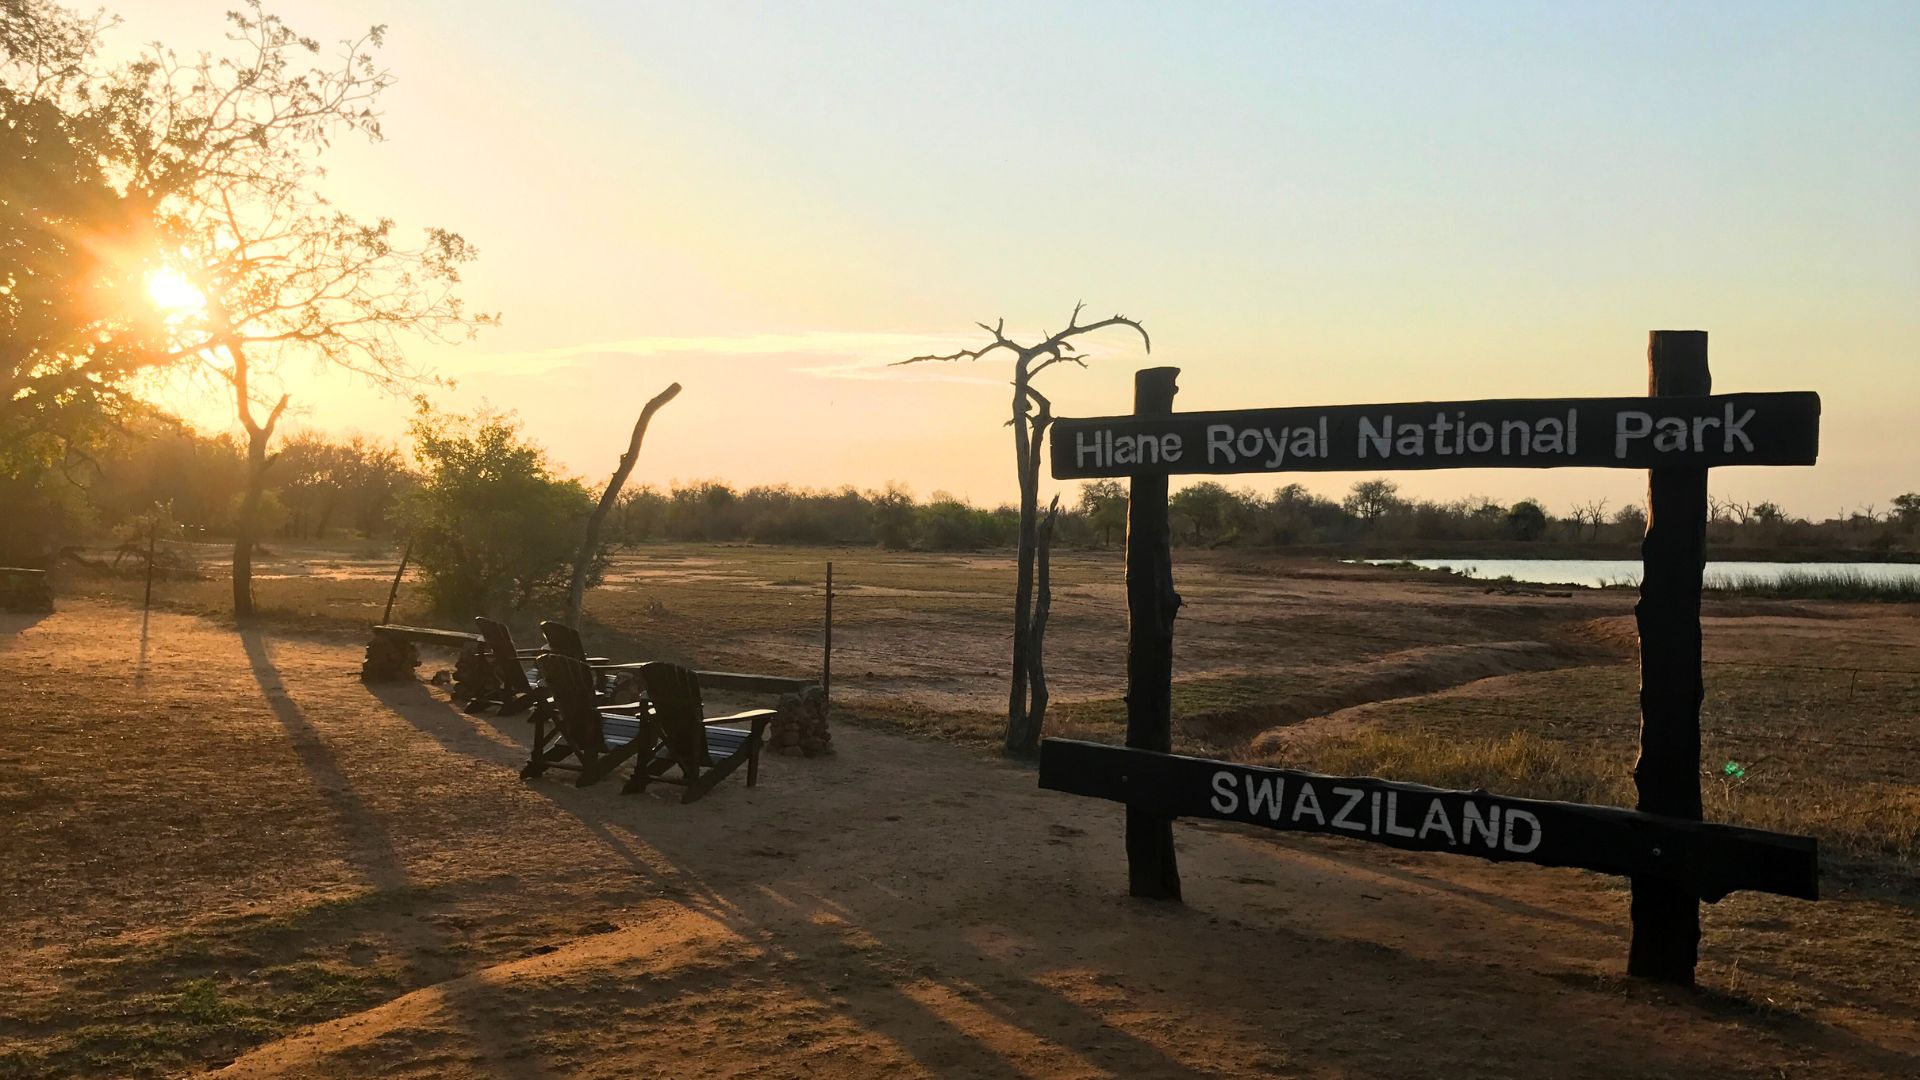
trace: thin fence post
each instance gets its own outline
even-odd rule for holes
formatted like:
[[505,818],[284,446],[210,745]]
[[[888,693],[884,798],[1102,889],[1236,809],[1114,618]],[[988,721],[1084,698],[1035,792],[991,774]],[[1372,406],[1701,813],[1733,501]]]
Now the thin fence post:
[[143,602],[143,610],[150,610],[155,566],[157,520],[150,517],[149,530],[149,542],[146,555],[146,569],[145,592]]
[[821,683],[823,692],[822,713],[824,718],[830,709],[831,667],[833,616],[833,562],[828,560],[826,567],[825,605],[822,678]]

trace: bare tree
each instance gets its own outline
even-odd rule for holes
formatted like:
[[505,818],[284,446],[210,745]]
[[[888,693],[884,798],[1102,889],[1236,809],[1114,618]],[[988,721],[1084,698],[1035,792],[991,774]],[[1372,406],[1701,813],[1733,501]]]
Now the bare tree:
[[632,433],[628,449],[621,455],[616,468],[595,509],[587,521],[582,542],[571,573],[566,610],[566,621],[577,628],[581,617],[587,579],[593,567],[600,532],[605,519],[617,501],[622,488],[637,461],[644,437],[653,415],[682,391],[680,384],[675,382],[647,402],[641,412]]
[[1584,521],[1589,526],[1589,539],[1597,539],[1607,520],[1606,510],[1610,501],[1603,497],[1586,502],[1576,512],[1577,518]]
[[[978,360],[1003,349],[1014,359],[1010,426],[1014,433],[1016,471],[1020,494],[1012,665],[1005,747],[1011,753],[1032,753],[1038,746],[1047,699],[1039,658],[1048,606],[1035,604],[1036,567],[1043,535],[1037,501],[1042,442],[1053,419],[1049,400],[1032,386],[1032,380],[1047,368],[1064,361],[1086,367],[1084,357],[1071,339],[1112,326],[1127,326],[1139,333],[1149,354],[1151,350],[1150,338],[1140,322],[1118,314],[1084,325],[1077,323],[1085,304],[1077,303],[1065,328],[1033,344],[1022,344],[1004,335],[1004,318],[993,325],[976,323],[994,339],[983,347],[942,355],[916,356],[895,365]],[[1050,510],[1044,536],[1050,540],[1054,513]]]

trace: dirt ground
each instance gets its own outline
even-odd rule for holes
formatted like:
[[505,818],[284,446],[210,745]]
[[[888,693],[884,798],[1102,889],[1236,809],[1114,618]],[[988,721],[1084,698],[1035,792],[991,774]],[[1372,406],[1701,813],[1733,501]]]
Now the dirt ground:
[[[771,760],[754,790],[732,780],[699,805],[518,778],[525,722],[460,713],[427,684],[370,689],[358,682],[359,644],[347,635],[235,627],[211,617],[66,596],[51,617],[0,617],[0,800],[7,829],[0,884],[9,931],[0,969],[0,1075],[465,1076],[827,1075],[1104,1076],[1909,1076],[1920,1074],[1920,953],[1909,896],[1876,880],[1842,880],[1819,905],[1740,895],[1708,909],[1701,990],[1663,990],[1624,980],[1626,888],[1601,876],[1180,824],[1182,906],[1126,898],[1119,807],[1038,791],[1032,769],[925,735],[966,733],[992,713],[1002,601],[957,568],[863,563],[837,604],[835,757]],[[1334,565],[1290,572],[1226,561],[1182,583],[1182,736],[1197,746],[1245,746],[1279,727],[1358,723],[1450,700],[1506,712],[1543,680],[1617,676],[1623,597],[1509,595]],[[759,609],[710,602],[706,588],[744,591],[729,571],[647,592],[642,574],[595,594],[599,629],[720,665],[808,671],[813,596],[799,569],[753,564]],[[1063,727],[1097,734],[1112,724],[1119,583],[1106,559],[1066,567],[1054,635]],[[1832,612],[1779,607],[1715,614],[1754,635],[1747,652],[1807,656],[1809,626],[1891,663],[1915,645],[1911,615],[1869,612],[1846,623]],[[1845,707],[1911,717],[1910,702],[1867,686]],[[764,615],[780,589],[794,597],[792,614]],[[948,728],[900,719],[918,713],[956,718]]]

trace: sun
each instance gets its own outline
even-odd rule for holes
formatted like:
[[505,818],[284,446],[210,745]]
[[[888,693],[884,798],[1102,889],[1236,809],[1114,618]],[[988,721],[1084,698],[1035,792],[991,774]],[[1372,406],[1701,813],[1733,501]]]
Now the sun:
[[186,275],[171,267],[162,267],[147,273],[146,287],[149,298],[169,322],[175,322],[198,313],[205,307],[206,297]]

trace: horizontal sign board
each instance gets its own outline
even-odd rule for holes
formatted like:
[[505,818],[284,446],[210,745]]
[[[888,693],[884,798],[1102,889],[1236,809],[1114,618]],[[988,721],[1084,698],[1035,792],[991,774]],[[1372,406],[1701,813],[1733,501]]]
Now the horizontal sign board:
[[1619,808],[1515,798],[1478,791],[1456,791],[1370,778],[1334,777],[1071,740],[1049,739],[1042,742],[1039,783],[1042,788],[1121,802],[1159,816],[1210,818],[1276,829],[1344,836],[1413,850],[1436,851],[1674,881],[1704,901],[1713,902],[1738,888],[1817,900],[1817,848],[1815,839],[1731,826],[1667,818]]
[[1314,471],[1388,471],[1449,468],[1607,467],[1645,469],[1664,466],[1811,465],[1817,457],[1820,402],[1816,392],[1786,392],[1662,398],[1519,399],[1286,408],[1055,420],[1051,428],[1052,475],[1059,479],[1126,476],[1139,473],[1202,474]]

